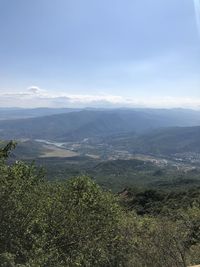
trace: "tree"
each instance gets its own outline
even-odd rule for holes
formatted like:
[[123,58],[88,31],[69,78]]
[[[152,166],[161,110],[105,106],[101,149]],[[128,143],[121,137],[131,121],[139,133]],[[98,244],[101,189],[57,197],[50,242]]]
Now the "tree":
[[[126,231],[125,214],[120,207],[114,195],[109,192],[105,192],[93,181],[87,177],[80,177],[64,182],[49,182],[45,180],[42,173],[33,165],[28,165],[22,162],[17,162],[12,165],[7,165],[4,159],[0,165],[0,200],[1,204],[0,209],[0,254],[1,266],[46,266],[127,266],[128,254],[131,248],[129,243],[125,239],[124,232]],[[2,154],[3,159],[6,158],[11,147],[8,145]]]

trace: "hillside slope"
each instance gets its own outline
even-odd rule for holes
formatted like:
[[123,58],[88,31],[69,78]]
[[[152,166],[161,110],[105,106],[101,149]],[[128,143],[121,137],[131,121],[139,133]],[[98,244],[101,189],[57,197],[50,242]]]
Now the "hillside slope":
[[17,139],[21,138],[38,139],[46,139],[68,141],[78,140],[90,137],[101,136],[106,136],[114,134],[126,133],[130,132],[143,133],[148,130],[162,127],[179,126],[187,126],[200,125],[200,113],[189,110],[158,110],[148,109],[134,110],[85,110],[48,116],[34,118],[13,120],[0,121],[0,138],[5,139]]
[[158,129],[152,131],[143,135],[137,136],[130,134],[128,134],[108,139],[107,140],[112,146],[129,150],[130,152],[141,153],[146,153],[164,155],[169,155],[177,153],[190,153],[188,152],[196,153],[200,153],[200,125],[195,127],[174,127]]

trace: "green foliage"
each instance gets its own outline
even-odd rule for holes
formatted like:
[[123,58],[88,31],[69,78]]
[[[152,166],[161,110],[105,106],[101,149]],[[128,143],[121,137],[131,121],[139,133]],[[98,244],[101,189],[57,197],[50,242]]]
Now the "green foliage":
[[166,219],[156,219],[146,217],[148,218],[142,218],[136,226],[137,228],[137,238],[134,243],[136,259],[137,259],[135,266],[145,266],[166,267],[170,266],[185,267],[187,262],[186,257],[187,249],[184,244],[184,235],[186,229],[181,229],[178,225]]
[[[144,263],[140,266],[186,266],[191,263],[196,264],[200,262],[200,188],[194,188],[189,190],[169,192],[164,192],[156,190],[147,190],[127,189],[121,193],[121,202],[126,209],[136,211],[140,216],[138,218],[137,224],[135,224],[135,231],[137,234],[137,241],[135,244],[135,251],[136,259],[140,258],[140,261]],[[141,265],[136,264],[137,267]]]
[[[50,182],[45,179],[43,171],[33,165],[28,165],[22,162],[16,162],[12,165],[6,164],[6,159],[13,144],[12,143],[1,149],[0,176],[0,267],[74,267],[78,266],[93,267],[157,267],[186,266],[191,263],[198,263],[200,257],[199,253],[200,239],[200,214],[198,198],[198,193],[190,192],[193,197],[193,202],[188,202],[187,194],[184,198],[182,194],[168,195],[150,190],[143,192],[130,192],[124,209],[118,197],[109,192],[105,191],[92,180],[86,176],[77,177],[64,182]],[[180,202],[181,197],[188,205],[172,207],[172,201]],[[142,216],[136,215],[135,210],[139,213],[137,209],[143,209]],[[164,207],[163,201],[167,201],[165,207],[161,210],[161,203]],[[155,208],[158,203],[160,208],[159,213]]]
[[80,177],[64,183],[50,183],[44,180],[42,173],[33,166],[29,166],[21,162],[17,162],[12,167],[1,163],[0,198],[1,205],[0,210],[0,254],[1,266],[12,266],[14,261],[14,266],[20,265],[27,266],[118,266],[125,265],[129,246],[122,233],[125,228],[125,224],[123,223],[124,213],[119,206],[115,197],[110,192],[105,192],[91,180],[86,177]]
[[0,141],[0,159],[7,159],[9,157],[10,151],[16,147],[16,142],[11,141],[4,146],[4,142],[1,143]]
[[195,188],[189,188],[188,190],[168,191],[163,191],[156,189],[139,189],[131,188],[126,190],[125,198],[122,198],[122,204],[130,210],[134,210],[140,215],[151,215],[155,216],[162,215],[176,214],[179,210],[183,209],[185,210],[193,206],[200,207],[200,186]]

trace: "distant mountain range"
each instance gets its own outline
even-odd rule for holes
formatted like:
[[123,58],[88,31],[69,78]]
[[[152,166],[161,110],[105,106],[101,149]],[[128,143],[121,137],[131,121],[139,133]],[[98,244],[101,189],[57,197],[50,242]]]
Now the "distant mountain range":
[[[151,144],[155,143],[159,144],[160,139],[160,143],[165,142],[166,138],[170,139],[170,135],[180,134],[183,130],[189,133],[186,135],[189,136],[191,130],[174,128],[173,130],[167,129],[166,135],[164,129],[155,132],[151,135],[144,135],[146,133],[155,129],[159,129],[165,127],[190,127],[200,125],[200,112],[191,110],[179,109],[173,109],[169,110],[165,109],[128,109],[106,110],[87,109],[83,110],[56,110],[50,109],[22,110],[20,108],[18,115],[21,111],[22,118],[18,119],[13,119],[3,120],[0,121],[0,138],[5,139],[19,139],[23,138],[34,139],[44,139],[64,141],[73,141],[82,140],[86,138],[99,137],[103,137],[122,134],[130,134],[129,138],[134,135],[142,135],[137,141],[132,142],[133,145],[138,142],[138,144],[147,144],[151,139]],[[56,114],[45,116],[42,115],[47,112],[51,113],[55,112]],[[3,113],[5,117],[6,111],[0,109],[0,118],[2,113]],[[35,116],[34,118],[23,118],[28,116],[31,116],[31,114]],[[8,110],[8,114],[14,111]],[[198,131],[197,127],[194,131]],[[181,139],[177,138],[177,142]],[[64,111],[64,113],[59,113]]]
[[57,109],[53,108],[36,108],[32,109],[14,108],[0,108],[0,120],[8,120],[17,119],[28,118],[39,117],[57,114],[66,113],[79,110],[81,109],[60,108]]

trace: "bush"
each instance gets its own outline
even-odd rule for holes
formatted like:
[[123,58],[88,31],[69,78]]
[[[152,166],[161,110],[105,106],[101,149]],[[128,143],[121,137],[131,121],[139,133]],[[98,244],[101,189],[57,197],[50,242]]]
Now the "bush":
[[[197,201],[191,208],[173,210],[170,216],[147,215],[143,216],[136,215],[134,211],[124,210],[119,204],[118,198],[110,192],[103,191],[94,181],[87,177],[79,177],[63,182],[50,182],[46,181],[42,171],[33,165],[28,165],[22,162],[17,162],[10,166],[5,163],[13,144],[12,143],[0,150],[0,261],[0,267],[73,267],[77,266],[94,267],[157,267],[186,266],[190,263],[198,263],[200,256],[199,252],[200,238],[200,211]],[[139,198],[134,200],[141,205],[155,201],[161,203],[160,194],[155,194],[152,190],[144,194],[138,194]]]
[[1,204],[0,209],[0,250],[1,260],[5,266],[17,266],[17,264],[27,266],[126,266],[127,258],[130,249],[130,245],[125,239],[123,234],[126,229],[126,225],[124,222],[125,214],[119,206],[115,197],[110,192],[105,192],[88,177],[81,177],[65,182],[50,183],[44,180],[42,173],[36,169],[33,165],[29,166],[21,162],[17,162],[12,166],[7,165],[2,160],[0,170],[0,200]]

